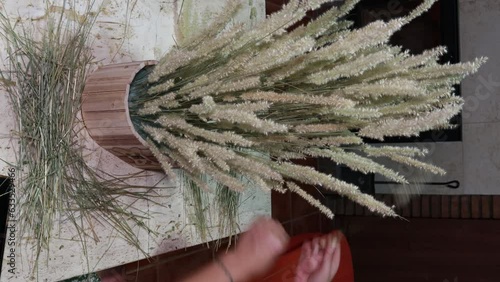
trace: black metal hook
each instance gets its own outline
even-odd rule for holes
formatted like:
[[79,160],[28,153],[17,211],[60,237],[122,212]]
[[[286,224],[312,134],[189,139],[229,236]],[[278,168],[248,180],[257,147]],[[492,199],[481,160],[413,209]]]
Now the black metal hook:
[[[452,180],[454,181],[444,182],[411,182],[408,184],[418,184],[425,185],[442,186],[446,186],[446,188],[453,189],[458,189],[460,186],[460,182],[456,180]],[[374,184],[386,184],[403,185],[405,185],[397,182],[383,181],[375,181]]]

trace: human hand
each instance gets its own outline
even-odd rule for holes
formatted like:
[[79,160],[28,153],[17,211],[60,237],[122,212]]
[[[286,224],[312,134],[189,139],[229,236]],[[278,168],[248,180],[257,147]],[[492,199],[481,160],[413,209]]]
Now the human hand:
[[295,282],[328,282],[332,280],[338,270],[340,262],[340,240],[339,235],[333,234],[329,234],[324,236],[317,238],[303,244],[298,266],[296,272]]
[[285,251],[289,238],[287,234],[280,223],[270,218],[263,217],[256,220],[246,232],[241,235],[233,252],[229,253],[223,257],[221,259],[233,276],[235,281],[243,281],[251,277],[259,276],[269,269],[277,258]]

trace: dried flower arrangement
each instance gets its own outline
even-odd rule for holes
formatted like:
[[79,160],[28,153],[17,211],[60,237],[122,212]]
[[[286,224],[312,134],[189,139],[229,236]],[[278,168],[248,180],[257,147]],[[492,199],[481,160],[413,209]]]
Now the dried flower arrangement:
[[[15,137],[19,142],[16,167],[20,173],[17,182],[18,224],[21,236],[34,239],[36,249],[34,271],[37,267],[41,251],[48,248],[57,222],[65,221],[74,227],[85,253],[88,239],[98,240],[98,235],[94,230],[95,225],[103,225],[113,230],[129,243],[140,249],[135,227],[138,226],[152,232],[142,221],[147,215],[131,209],[129,202],[124,201],[143,199],[152,200],[151,188],[128,185],[127,179],[134,176],[117,177],[95,169],[87,164],[82,145],[81,132],[84,128],[78,116],[80,109],[82,91],[93,59],[89,45],[89,33],[98,15],[92,12],[93,2],[89,1],[86,14],[78,21],[66,20],[63,13],[50,16],[43,30],[32,30],[22,23],[12,24],[5,14],[0,13],[0,35],[6,44],[8,57],[6,63],[8,69],[0,71],[4,82],[3,86],[9,95],[11,105],[16,117],[17,128],[14,133]],[[68,3],[64,0],[62,12]]]
[[[429,9],[436,0],[426,0],[407,16],[386,22],[377,21],[359,29],[351,29],[352,23],[343,18],[359,1],[349,0],[340,6],[332,8],[317,19],[291,31],[286,30],[301,20],[309,10],[317,9],[328,0],[293,0],[249,31],[241,25],[230,25],[240,1],[230,0],[220,14],[201,32],[189,37],[178,34],[179,43],[155,66],[144,70],[133,82],[133,96],[130,100],[130,115],[136,129],[147,142],[166,173],[172,176],[174,164],[181,168],[188,187],[195,190],[196,195],[212,190],[209,183],[216,183],[218,188],[237,194],[251,185],[267,191],[290,192],[298,194],[329,217],[333,217],[332,211],[299,187],[300,183],[315,185],[338,193],[384,216],[397,216],[393,209],[363,193],[355,186],[308,167],[295,164],[291,160],[312,157],[324,157],[364,173],[378,173],[395,182],[407,184],[406,178],[377,162],[375,158],[384,158],[437,174],[445,174],[442,169],[414,159],[428,152],[416,148],[387,146],[376,147],[366,144],[363,138],[383,139],[390,136],[415,136],[426,130],[449,127],[449,120],[461,111],[463,100],[453,94],[453,86],[478,69],[486,59],[482,58],[470,63],[439,64],[438,60],[446,51],[442,46],[414,56],[388,43],[393,33]],[[232,207],[237,203],[233,197],[225,202]]]

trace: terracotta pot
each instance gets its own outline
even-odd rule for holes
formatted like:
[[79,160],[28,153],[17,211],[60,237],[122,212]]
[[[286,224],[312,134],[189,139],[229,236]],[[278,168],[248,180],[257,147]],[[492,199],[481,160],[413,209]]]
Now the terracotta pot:
[[104,66],[99,68],[89,76],[84,89],[82,99],[82,114],[85,125],[91,137],[102,147],[124,161],[135,167],[148,170],[161,170],[161,166],[148,148],[147,144],[135,130],[132,124],[129,114],[128,100],[130,85],[138,72],[147,66],[155,65],[157,61],[141,61],[139,62],[123,63]]

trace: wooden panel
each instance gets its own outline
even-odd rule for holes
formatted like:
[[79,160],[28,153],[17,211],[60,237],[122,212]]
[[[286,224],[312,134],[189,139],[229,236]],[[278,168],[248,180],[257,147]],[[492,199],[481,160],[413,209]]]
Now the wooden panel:
[[431,197],[431,217],[434,218],[440,218],[441,216],[441,196],[434,195],[432,196]]
[[344,204],[346,200],[342,197],[340,197],[335,200],[335,213],[339,215],[341,215],[345,214],[345,204]]
[[404,217],[411,217],[411,202],[409,202],[404,204],[402,210],[402,214],[400,214]]
[[483,218],[487,219],[492,217],[492,197],[490,196],[481,196],[481,210],[482,218]]
[[427,218],[431,216],[431,209],[430,196],[426,195],[422,195],[424,196],[421,196],[421,216]]
[[355,206],[354,202],[353,202],[350,200],[346,200],[345,203],[345,215],[354,215],[355,210]]
[[126,92],[128,89],[128,84],[120,83],[110,83],[106,84],[93,84],[95,85],[89,84],[89,85],[85,87],[85,90],[84,94],[97,94],[105,92],[116,92],[121,91]]
[[364,208],[364,215],[367,216],[374,216],[375,214],[367,208]]
[[90,75],[86,83],[82,99],[82,116],[86,127],[91,137],[102,147],[129,164],[142,169],[155,170],[161,170],[161,166],[145,144],[144,140],[136,133],[128,115],[128,91],[131,83],[137,73],[146,66],[157,63],[153,61],[143,61],[141,62],[136,62],[108,65],[100,68]]
[[493,196],[493,218],[496,219],[500,219],[500,196]]
[[421,197],[419,196],[414,198],[413,198],[411,202],[412,208],[412,217],[417,217],[415,218],[421,217]]
[[[296,193],[291,193],[291,206],[292,218],[297,218],[308,215],[318,212],[318,209],[310,204],[310,203]],[[300,184],[300,187],[307,193],[314,198],[322,201],[323,196],[321,194],[314,186],[304,184]]]
[[125,100],[124,93],[116,91],[117,92],[107,92],[99,93],[99,95],[87,95],[82,98],[82,107],[87,115],[92,115],[92,112],[100,112],[121,110],[125,110],[128,106]]
[[358,204],[355,204],[355,215],[361,216],[364,215],[364,207]]
[[[96,129],[103,129],[110,128],[111,124],[110,124],[109,120],[113,119],[113,125],[117,127],[126,127],[130,124],[129,123],[128,121],[123,119],[122,116],[115,112],[112,112],[108,113],[100,113],[98,114],[109,116],[109,118],[98,119],[94,120],[88,119],[85,121],[85,125],[89,128]],[[120,115],[115,118],[110,117],[114,115]]]
[[386,205],[390,206],[390,207],[394,205],[394,196],[390,194],[386,194],[388,195],[384,195],[383,200],[383,201]]
[[441,217],[444,218],[449,218],[451,217],[450,208],[450,196],[449,196],[446,195],[441,197]]
[[283,223],[288,221],[292,219],[291,191],[288,191],[283,194],[273,190],[271,193],[271,199],[272,217],[277,220]]
[[292,228],[292,236],[298,235],[306,233],[316,233],[321,231],[321,219],[319,211],[318,213],[304,217],[296,219],[291,220]]
[[451,218],[460,218],[460,211],[461,213],[460,206],[460,196],[451,196],[450,211]]
[[461,218],[467,219],[471,218],[471,207],[470,196],[462,196],[461,199]]
[[471,196],[471,216],[473,219],[477,219],[481,218],[481,197],[479,196]]

